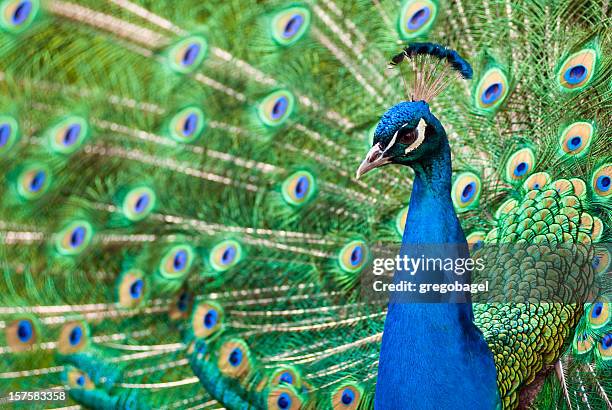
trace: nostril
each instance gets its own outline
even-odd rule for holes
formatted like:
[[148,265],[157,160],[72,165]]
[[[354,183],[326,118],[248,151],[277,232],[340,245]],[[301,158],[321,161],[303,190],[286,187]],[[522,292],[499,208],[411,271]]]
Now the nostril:
[[371,150],[367,158],[367,162],[371,162],[377,159],[381,156],[382,152],[382,151],[379,144],[377,144],[374,149]]

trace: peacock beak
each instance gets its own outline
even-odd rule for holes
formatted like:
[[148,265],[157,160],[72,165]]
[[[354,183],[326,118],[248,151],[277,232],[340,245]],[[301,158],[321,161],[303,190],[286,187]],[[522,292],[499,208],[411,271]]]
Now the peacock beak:
[[358,179],[363,175],[368,172],[376,168],[391,162],[391,159],[387,157],[383,157],[384,152],[379,144],[375,144],[370,150],[363,161],[358,168],[356,174],[356,179]]

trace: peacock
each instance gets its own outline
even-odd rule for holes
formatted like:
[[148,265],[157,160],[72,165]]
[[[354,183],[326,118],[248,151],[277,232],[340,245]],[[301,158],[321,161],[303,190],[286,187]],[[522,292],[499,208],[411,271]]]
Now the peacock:
[[[602,409],[611,408],[612,323],[610,319],[612,208],[612,73],[610,11],[608,1],[572,0],[295,0],[156,1],[138,0],[0,0],[0,162],[4,176],[0,184],[0,408],[136,409]],[[451,243],[453,256],[491,259],[490,269],[461,276],[464,284],[488,281],[498,292],[479,295],[464,292],[437,300],[403,300],[370,291],[373,261],[386,252],[416,257],[427,245],[439,250]],[[404,275],[399,269],[389,280],[398,282]]]

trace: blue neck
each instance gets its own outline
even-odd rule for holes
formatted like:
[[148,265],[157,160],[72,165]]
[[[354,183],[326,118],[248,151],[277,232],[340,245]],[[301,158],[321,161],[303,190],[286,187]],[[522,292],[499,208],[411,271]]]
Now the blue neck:
[[451,197],[451,168],[450,149],[446,140],[435,156],[413,165],[415,175],[409,207],[407,221],[402,244],[431,244],[466,243],[465,238],[454,209]]
[[[471,303],[418,303],[404,299],[399,301],[392,298],[386,319],[380,357],[375,402],[376,409],[406,408],[415,409],[443,408],[448,409],[493,409],[499,403],[496,381],[496,372],[492,356],[480,332],[472,322],[473,318]],[[442,147],[424,160],[413,165],[415,175],[401,254],[416,257],[420,255],[423,249],[444,249],[447,258],[468,257],[466,241],[451,200],[451,164],[449,143],[443,138]],[[454,282],[455,278],[443,273],[431,280],[431,273],[418,271],[412,278],[418,283]],[[394,280],[407,279],[404,273],[396,272]],[[469,276],[462,279],[469,282]]]

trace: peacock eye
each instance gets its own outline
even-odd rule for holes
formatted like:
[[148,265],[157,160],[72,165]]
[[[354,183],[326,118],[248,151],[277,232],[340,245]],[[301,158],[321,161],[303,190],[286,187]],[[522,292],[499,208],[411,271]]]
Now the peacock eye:
[[284,201],[290,205],[296,206],[301,206],[305,204],[317,194],[317,185],[314,175],[306,171],[297,171],[288,177],[282,184],[282,194]]
[[480,249],[484,246],[484,240],[486,236],[486,233],[482,231],[475,231],[467,236],[466,239],[471,251],[474,252]]
[[70,154],[77,150],[89,136],[89,124],[85,118],[78,116],[70,116],[65,118],[58,123],[48,132],[48,136],[51,149],[55,152],[62,154]]
[[144,272],[139,269],[131,269],[124,272],[118,279],[117,285],[118,291],[118,302],[122,307],[129,308],[137,307],[142,301],[145,294],[146,287],[144,276]]
[[595,48],[586,48],[573,54],[564,61],[557,75],[559,83],[563,91],[570,91],[580,89],[584,87],[592,80],[599,56]]
[[406,40],[420,36],[426,33],[431,27],[437,15],[437,7],[435,3],[429,0],[410,0],[404,2],[399,18],[398,30],[401,37]]
[[331,397],[332,405],[332,409],[338,409],[351,410],[356,409],[359,405],[360,400],[363,393],[362,388],[358,385],[350,383],[341,386],[333,392]]
[[213,334],[222,326],[223,318],[223,312],[220,306],[213,302],[202,302],[197,305],[192,315],[191,324],[194,334],[197,338],[207,337]]
[[259,104],[258,111],[258,116],[260,120],[265,126],[272,127],[276,127],[281,125],[290,117],[294,110],[295,106],[295,97],[287,90],[278,90],[263,98]]
[[291,404],[291,398],[287,393],[283,392],[279,397],[277,401],[278,407],[281,409],[286,409],[290,408]]
[[595,255],[592,261],[592,266],[594,273],[598,274],[599,273],[604,272],[609,268],[610,264],[610,252],[606,249],[602,248],[597,250]]
[[592,329],[596,329],[604,327],[609,324],[610,318],[610,304],[608,299],[602,296],[597,299],[590,307],[588,318],[589,323]]
[[0,26],[1,26],[8,31],[14,32],[18,32],[28,27],[32,22],[36,16],[40,7],[39,0],[9,0],[0,5]]
[[49,176],[50,172],[47,166],[35,164],[34,165],[26,166],[20,173],[17,179],[17,191],[22,198],[26,200],[32,200],[40,198],[47,190],[50,184],[50,180]]
[[299,390],[301,386],[301,377],[297,370],[292,367],[281,367],[274,372],[271,377],[271,385],[275,386],[284,384],[292,386]]
[[470,209],[472,205],[477,205],[480,194],[482,184],[480,179],[476,174],[469,172],[464,172],[456,177],[452,190],[453,202],[458,211],[464,211]]
[[535,163],[535,153],[529,148],[523,148],[512,154],[506,162],[506,180],[509,182],[516,182],[527,178],[533,170]]
[[1,155],[9,151],[14,145],[17,141],[19,137],[19,126],[15,118],[10,116],[6,116],[0,115],[0,155]]
[[92,226],[87,220],[77,220],[69,224],[61,231],[56,235],[55,246],[58,252],[63,255],[70,256],[76,255],[84,251],[90,243],[94,235]]
[[129,221],[139,221],[145,218],[150,214],[154,207],[156,202],[156,193],[149,187],[142,186],[134,188],[127,192],[122,202],[122,213]]
[[286,372],[280,376],[280,381],[287,384],[292,384],[293,382],[293,378],[291,374],[292,373]]
[[612,164],[604,164],[593,173],[592,182],[592,188],[597,196],[601,197],[605,197],[609,196],[612,192],[611,185],[612,187]]
[[36,323],[30,318],[21,318],[15,320],[8,325],[5,330],[6,341],[11,349],[16,352],[27,350],[33,348],[37,340],[38,331]]
[[193,35],[183,39],[171,47],[168,52],[168,62],[171,69],[179,73],[188,73],[193,71],[198,68],[198,67],[206,57],[208,46],[207,40],[203,36]]
[[592,139],[594,131],[593,125],[587,122],[576,122],[570,125],[562,132],[559,142],[562,153],[571,156],[577,156],[586,153]]
[[267,409],[287,410],[296,409],[302,408],[302,399],[299,395],[296,390],[289,386],[281,386],[276,388],[269,391],[267,400],[268,404]]
[[75,368],[71,368],[71,369],[67,371],[67,375],[66,376],[69,388],[92,390],[95,386],[87,374]]
[[223,374],[234,378],[242,376],[249,373],[251,364],[250,363],[248,346],[243,340],[237,339],[233,339],[226,342],[221,346],[218,359],[218,364],[219,368]]
[[311,16],[310,12],[307,8],[301,7],[292,7],[281,11],[272,19],[272,35],[275,42],[281,46],[287,46],[296,42],[305,35],[310,24]]
[[215,245],[212,249],[210,253],[209,261],[213,269],[217,272],[223,272],[228,270],[238,264],[242,258],[242,247],[239,242],[229,239],[231,240],[225,240]]
[[507,77],[503,71],[500,68],[494,67],[485,72],[482,76],[476,88],[476,92],[474,96],[477,107],[486,111],[494,111],[503,102],[507,95],[509,90],[509,82]]
[[338,262],[342,270],[346,272],[357,272],[361,270],[368,259],[369,255],[369,250],[365,242],[358,240],[354,240],[343,247],[338,254]]
[[601,339],[598,345],[598,349],[597,350],[600,357],[605,360],[609,360],[612,356],[612,333],[606,333]]
[[159,272],[162,277],[169,279],[182,279],[189,271],[193,262],[194,256],[194,251],[192,247],[182,243],[181,245],[177,245],[168,250],[162,259],[159,266]]
[[82,350],[85,348],[89,341],[89,328],[85,322],[77,321],[67,323],[63,326],[60,332],[60,336],[57,344],[57,348],[60,354],[72,354]]
[[193,142],[201,136],[206,126],[206,122],[204,113],[199,107],[191,106],[180,111],[171,119],[169,127],[169,134],[171,138],[180,143],[189,143]]

